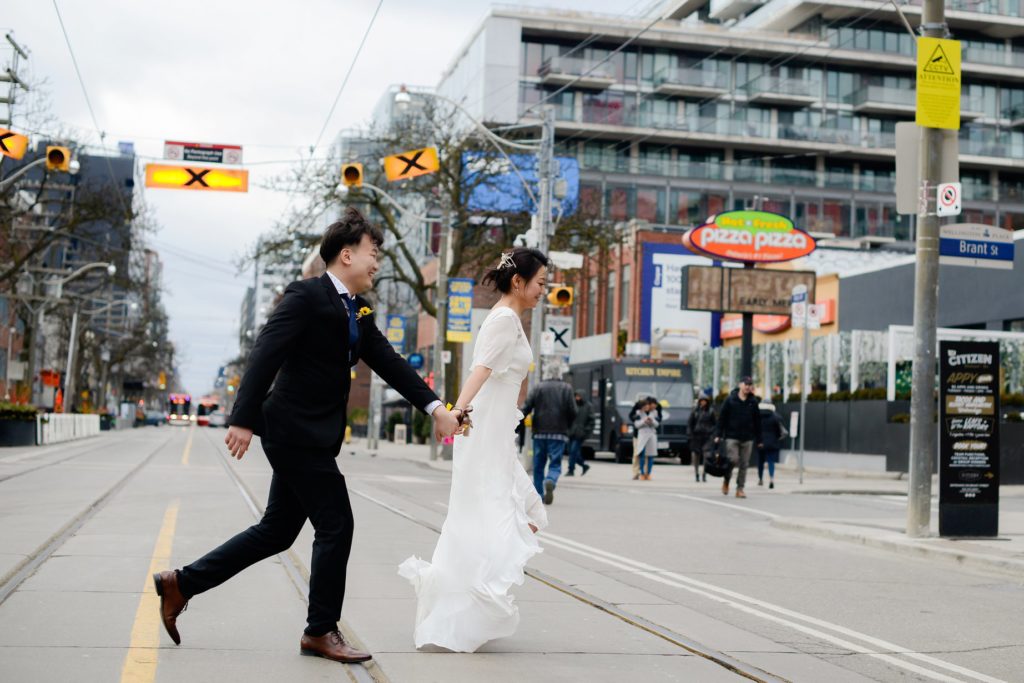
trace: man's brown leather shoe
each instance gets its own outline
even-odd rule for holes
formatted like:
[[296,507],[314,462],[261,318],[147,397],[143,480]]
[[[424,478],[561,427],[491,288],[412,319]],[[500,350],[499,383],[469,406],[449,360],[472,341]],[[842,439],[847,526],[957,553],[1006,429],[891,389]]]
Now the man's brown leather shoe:
[[300,651],[302,655],[311,656],[317,656],[344,663],[356,663],[369,661],[373,657],[368,653],[357,650],[348,645],[338,630],[334,630],[322,636],[317,637],[303,634],[300,643]]
[[188,601],[181,593],[178,584],[176,570],[167,570],[153,574],[153,578],[156,592],[160,597],[160,615],[166,630],[176,645],[180,645],[181,640],[176,625],[176,618],[186,609]]

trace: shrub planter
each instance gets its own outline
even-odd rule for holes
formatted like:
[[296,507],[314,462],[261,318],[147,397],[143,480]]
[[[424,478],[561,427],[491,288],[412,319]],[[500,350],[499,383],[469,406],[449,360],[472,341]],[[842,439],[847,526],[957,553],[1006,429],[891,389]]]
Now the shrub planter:
[[0,420],[0,447],[27,446],[36,444],[36,421],[12,420]]

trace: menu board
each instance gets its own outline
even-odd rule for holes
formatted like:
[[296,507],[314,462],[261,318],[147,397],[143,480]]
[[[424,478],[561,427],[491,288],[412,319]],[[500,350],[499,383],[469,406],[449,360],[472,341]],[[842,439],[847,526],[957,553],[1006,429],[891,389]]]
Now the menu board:
[[941,341],[940,346],[940,458],[939,532],[941,536],[977,537],[998,536],[999,469],[999,342]]

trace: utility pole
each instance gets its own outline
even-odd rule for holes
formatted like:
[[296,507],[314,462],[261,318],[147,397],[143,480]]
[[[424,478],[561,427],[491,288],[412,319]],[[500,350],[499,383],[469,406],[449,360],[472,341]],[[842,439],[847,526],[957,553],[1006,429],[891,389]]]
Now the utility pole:
[[[442,214],[440,230],[440,242],[438,258],[438,269],[436,281],[436,332],[433,353],[434,390],[444,401],[445,387],[445,366],[443,360],[444,347],[446,340],[448,293],[448,253],[450,248],[451,232],[450,220],[451,216],[447,199],[442,188]],[[429,460],[437,460],[439,445],[433,435],[430,439],[430,451]]]
[[[538,157],[539,203],[537,218],[535,224],[537,231],[537,247],[542,253],[547,254],[550,237],[553,233],[552,214],[552,199],[554,168],[554,148],[555,114],[553,106],[546,104],[543,108],[543,117],[541,145]],[[530,389],[534,388],[542,378],[543,357],[541,353],[541,335],[544,328],[545,298],[532,310],[531,327],[531,345],[534,350],[536,359],[529,383]]]
[[[929,211],[929,202],[921,201],[917,225],[914,314],[915,345],[912,372],[911,425],[908,499],[906,532],[909,537],[924,537],[930,534],[931,486],[933,460],[936,454],[937,432],[934,392],[935,388],[938,291],[939,221],[935,210]],[[922,197],[933,191],[940,179],[942,164],[943,130],[922,126],[919,163]],[[944,15],[944,0],[923,0],[921,34],[926,37],[944,38],[946,34]]]
[[75,306],[72,319],[67,358],[64,397],[64,412],[71,413],[74,406],[74,393],[75,389],[74,374],[75,346],[77,332],[78,316],[78,308],[76,304]]

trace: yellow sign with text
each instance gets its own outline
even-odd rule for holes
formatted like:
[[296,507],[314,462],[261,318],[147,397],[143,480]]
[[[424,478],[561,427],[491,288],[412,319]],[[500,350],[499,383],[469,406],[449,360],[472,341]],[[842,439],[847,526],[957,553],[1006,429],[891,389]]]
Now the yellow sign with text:
[[961,86],[961,41],[926,37],[920,37],[917,43],[917,75],[916,124],[925,127],[956,130],[960,129]]

